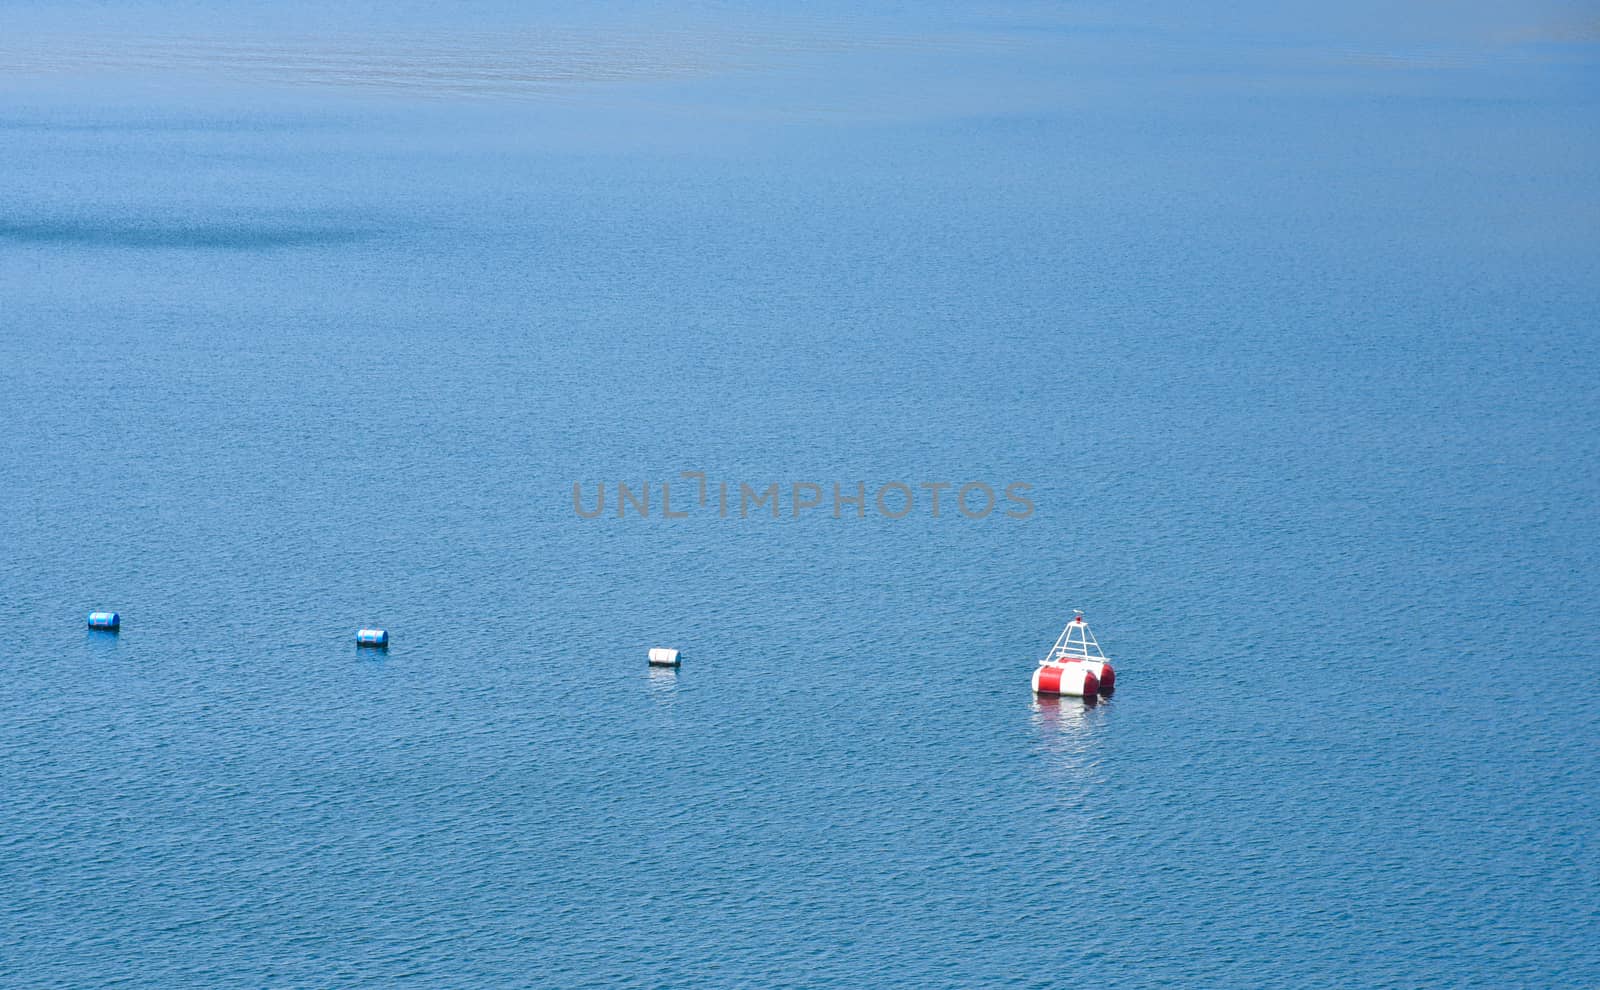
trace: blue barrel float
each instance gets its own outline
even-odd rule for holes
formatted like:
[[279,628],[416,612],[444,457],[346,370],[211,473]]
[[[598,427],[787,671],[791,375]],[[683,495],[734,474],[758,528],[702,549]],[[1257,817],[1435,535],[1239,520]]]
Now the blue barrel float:
[[89,613],[87,622],[90,629],[110,631],[117,631],[120,627],[120,616],[118,612],[112,611],[95,611]]
[[386,630],[375,628],[360,628],[356,634],[356,640],[358,647],[388,647],[388,635]]

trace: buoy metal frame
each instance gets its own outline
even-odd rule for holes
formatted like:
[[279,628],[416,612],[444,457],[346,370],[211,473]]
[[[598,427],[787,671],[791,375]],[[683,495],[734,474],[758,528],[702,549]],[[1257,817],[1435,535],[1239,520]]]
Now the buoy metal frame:
[[1074,617],[1065,628],[1043,662],[1055,662],[1061,659],[1075,660],[1092,659],[1104,662],[1108,660],[1086,623],[1081,610],[1074,609]]

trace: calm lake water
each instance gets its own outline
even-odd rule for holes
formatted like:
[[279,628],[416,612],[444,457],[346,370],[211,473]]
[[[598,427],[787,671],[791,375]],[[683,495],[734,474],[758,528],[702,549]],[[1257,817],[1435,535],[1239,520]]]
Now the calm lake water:
[[[0,980],[15,987],[655,986],[1550,987],[1600,984],[1600,636],[1600,235],[1600,32],[1580,8],[1201,12],[1012,6],[795,14],[611,4],[575,20],[492,5],[318,14],[286,2],[241,8],[17,7],[0,45]],[[1033,699],[1028,676],[1075,606],[1119,665],[1118,694],[1098,704]],[[1029,484],[1030,517],[932,515],[923,482]],[[697,507],[682,471],[784,492],[780,519]],[[650,519],[578,518],[571,490],[621,482],[655,489]],[[792,482],[868,487],[866,514],[789,511]],[[913,487],[914,511],[892,521],[870,503],[889,481]],[[387,653],[357,652],[352,633],[366,623],[391,631]],[[680,673],[645,669],[653,645],[683,649]],[[122,611],[120,636],[83,629],[94,608]],[[662,481],[688,517],[660,518]]]

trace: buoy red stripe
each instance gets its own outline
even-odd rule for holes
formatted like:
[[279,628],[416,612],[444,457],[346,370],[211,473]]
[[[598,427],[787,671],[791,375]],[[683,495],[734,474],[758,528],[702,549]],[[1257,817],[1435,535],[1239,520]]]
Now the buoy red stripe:
[[1100,682],[1096,674],[1086,665],[1075,662],[1045,664],[1039,668],[1035,680],[1035,691],[1042,694],[1077,696],[1088,696],[1096,694],[1100,689]]
[[1047,666],[1041,670],[1039,678],[1039,692],[1060,694],[1061,680],[1064,668]]

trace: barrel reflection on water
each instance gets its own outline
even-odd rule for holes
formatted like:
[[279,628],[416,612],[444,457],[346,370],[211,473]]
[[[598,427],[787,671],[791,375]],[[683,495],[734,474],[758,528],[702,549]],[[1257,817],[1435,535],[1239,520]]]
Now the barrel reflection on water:
[[1077,697],[1035,695],[1032,708],[1032,719],[1039,736],[1042,749],[1057,770],[1067,771],[1084,780],[1097,776],[1100,764],[1100,729],[1104,714],[1109,705],[1104,706],[1095,696]]

